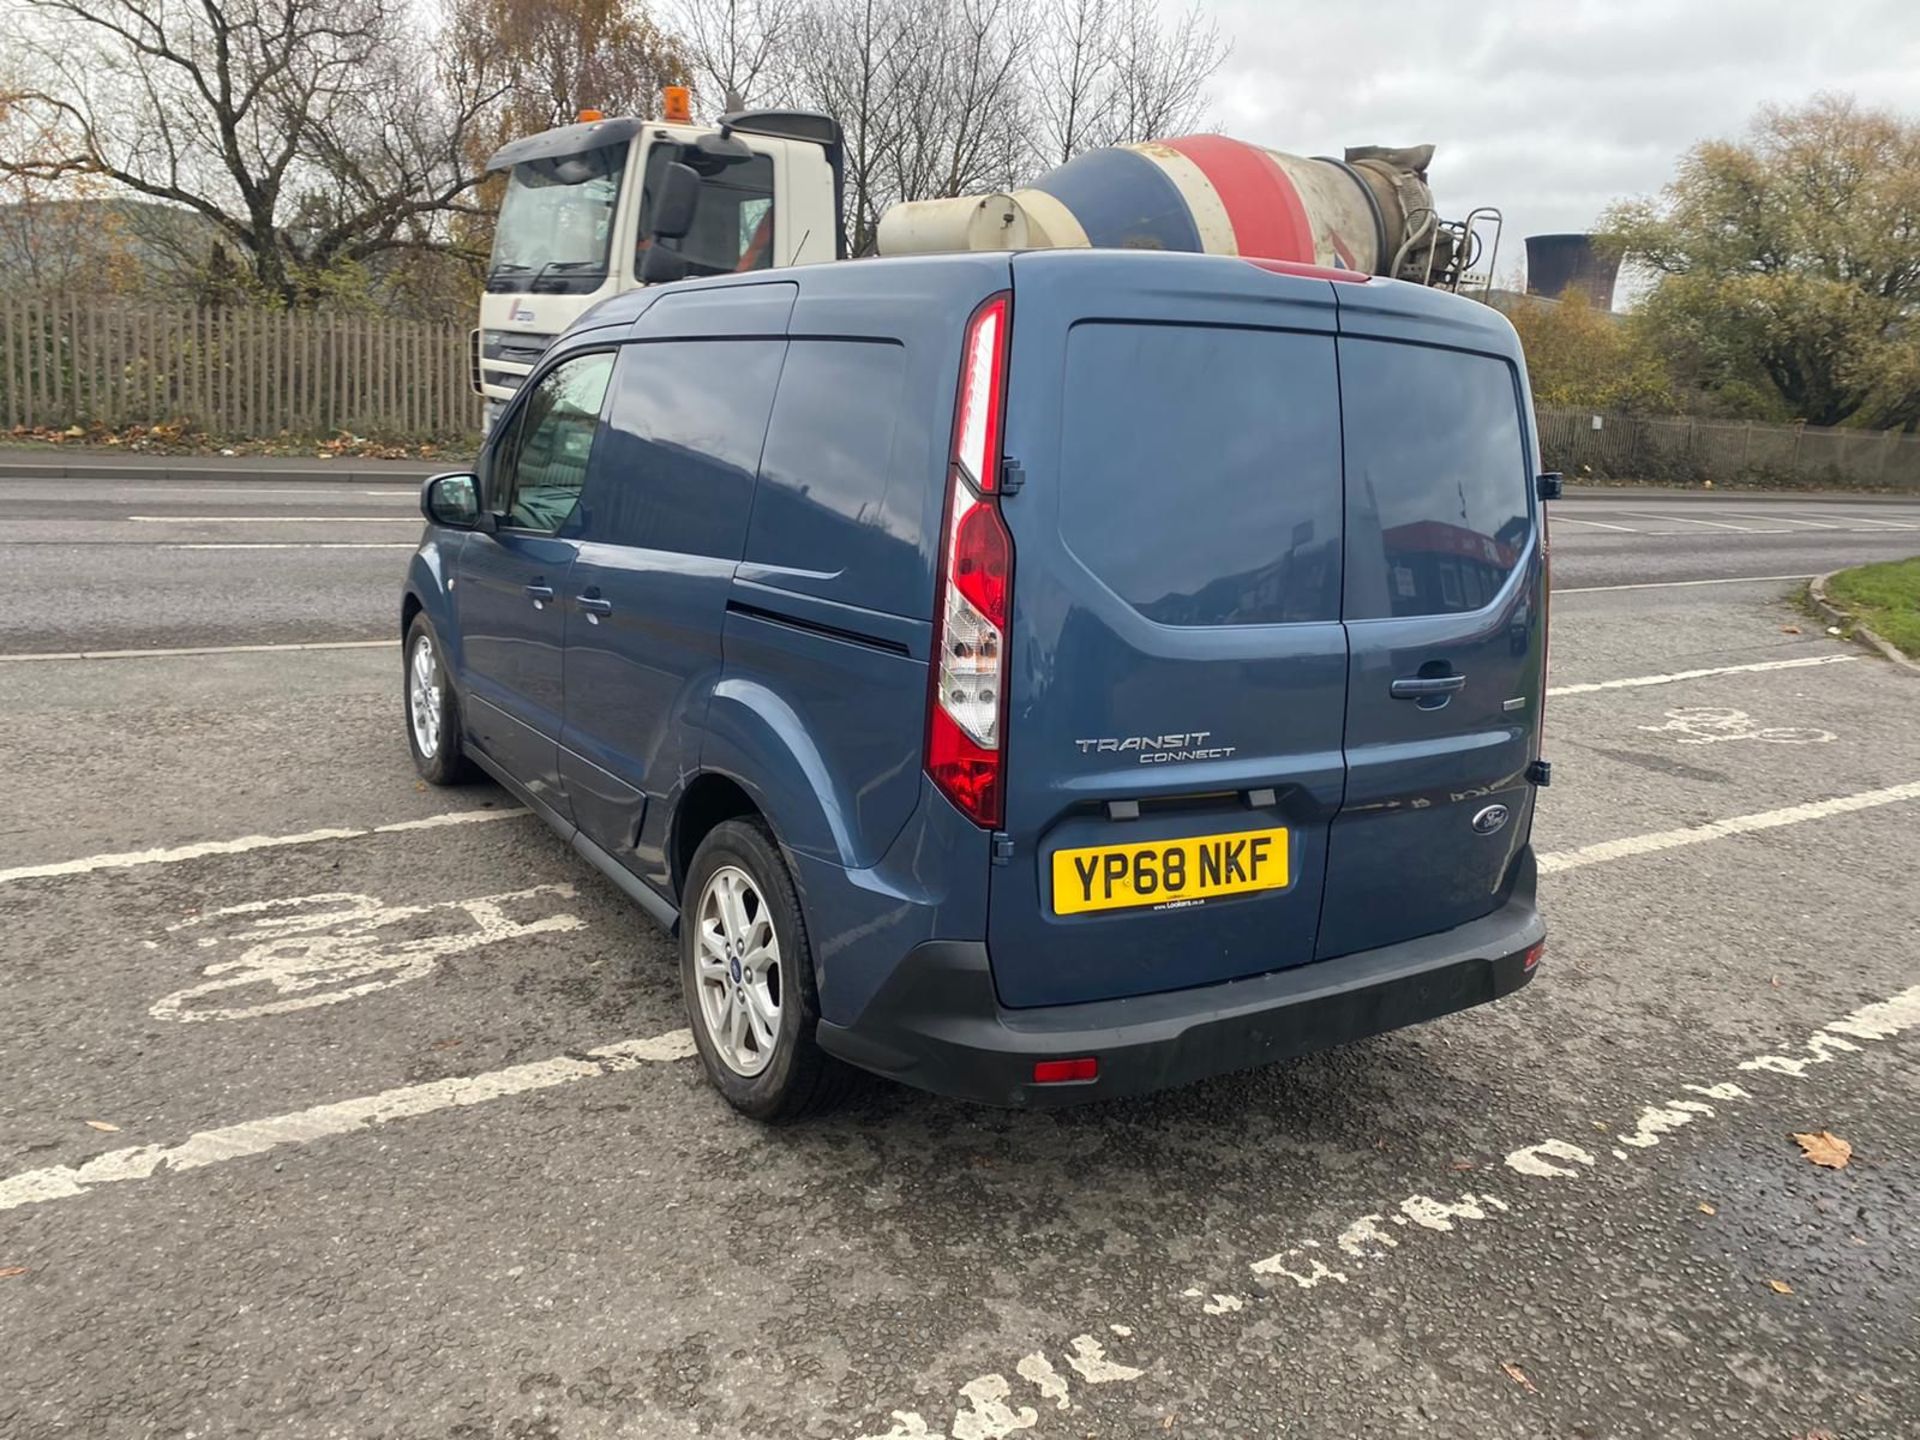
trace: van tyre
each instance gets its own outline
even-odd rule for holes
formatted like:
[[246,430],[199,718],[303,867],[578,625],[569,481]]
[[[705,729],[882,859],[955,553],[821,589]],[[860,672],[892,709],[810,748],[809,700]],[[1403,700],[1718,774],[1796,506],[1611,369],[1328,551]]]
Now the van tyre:
[[439,640],[424,613],[416,615],[408,628],[403,653],[403,698],[408,744],[416,770],[428,783],[438,786],[456,785],[472,777],[472,767],[464,752],[457,703]]
[[728,820],[715,827],[699,845],[689,869],[680,926],[681,972],[691,1031],[710,1080],[736,1110],[766,1123],[787,1123],[832,1107],[850,1090],[856,1073],[825,1053],[816,1042],[819,1006],[809,940],[790,874],[769,830],[758,820]]

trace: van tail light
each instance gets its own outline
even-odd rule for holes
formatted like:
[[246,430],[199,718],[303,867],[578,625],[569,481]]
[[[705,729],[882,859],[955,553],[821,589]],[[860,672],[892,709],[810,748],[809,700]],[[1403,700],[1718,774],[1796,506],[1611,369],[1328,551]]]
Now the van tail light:
[[988,299],[974,313],[966,331],[950,460],[945,530],[936,595],[934,659],[931,667],[926,769],[941,792],[979,826],[998,828],[1004,815],[1004,741],[1013,548],[996,499],[1001,453],[1010,297],[1003,292]]

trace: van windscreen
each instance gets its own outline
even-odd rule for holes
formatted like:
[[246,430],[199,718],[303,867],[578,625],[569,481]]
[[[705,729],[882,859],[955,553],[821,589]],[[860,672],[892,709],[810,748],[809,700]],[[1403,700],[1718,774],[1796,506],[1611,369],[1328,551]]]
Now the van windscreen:
[[1531,534],[1529,478],[1514,371],[1504,359],[1406,343],[1349,338],[1339,342],[1348,492],[1346,614],[1348,620],[1475,611],[1491,603],[1524,553]]
[[1271,330],[1083,321],[1068,334],[1059,487],[1060,533],[1077,559],[1148,620],[1175,626],[1245,625],[1338,620],[1340,603],[1341,513],[1339,402],[1332,337]]

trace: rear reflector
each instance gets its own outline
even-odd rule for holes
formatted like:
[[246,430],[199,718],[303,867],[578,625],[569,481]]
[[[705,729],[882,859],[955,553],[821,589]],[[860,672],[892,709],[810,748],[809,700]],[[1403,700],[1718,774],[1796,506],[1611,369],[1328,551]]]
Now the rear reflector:
[[1048,1084],[1091,1081],[1098,1076],[1098,1060],[1094,1057],[1074,1059],[1041,1061],[1035,1063],[1033,1073],[1034,1084]]
[[1525,952],[1523,962],[1523,969],[1528,970],[1535,968],[1543,956],[1546,942],[1544,940],[1535,944]]

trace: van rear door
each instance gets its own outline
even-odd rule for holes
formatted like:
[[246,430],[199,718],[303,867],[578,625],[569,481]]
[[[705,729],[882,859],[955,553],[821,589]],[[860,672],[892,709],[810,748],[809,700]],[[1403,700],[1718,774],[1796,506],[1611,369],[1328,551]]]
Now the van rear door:
[[1510,327],[1492,310],[1450,297],[1395,286],[1341,286],[1340,370],[1345,453],[1346,513],[1344,608],[1350,648],[1346,734],[1347,792],[1333,830],[1318,952],[1324,959],[1443,930],[1491,912],[1502,902],[1530,830],[1533,790],[1526,771],[1537,755],[1545,659],[1545,564],[1537,519],[1524,384]]
[[1347,652],[1340,612],[1342,504],[1333,286],[1223,258],[1114,254],[1026,254],[1015,258],[1005,437],[1009,481],[1001,507],[1014,547],[1005,765],[1005,823],[992,872],[988,942],[999,999],[1010,1008],[1063,1004],[1189,987],[1305,963],[1315,955],[1329,825],[1341,799]]

